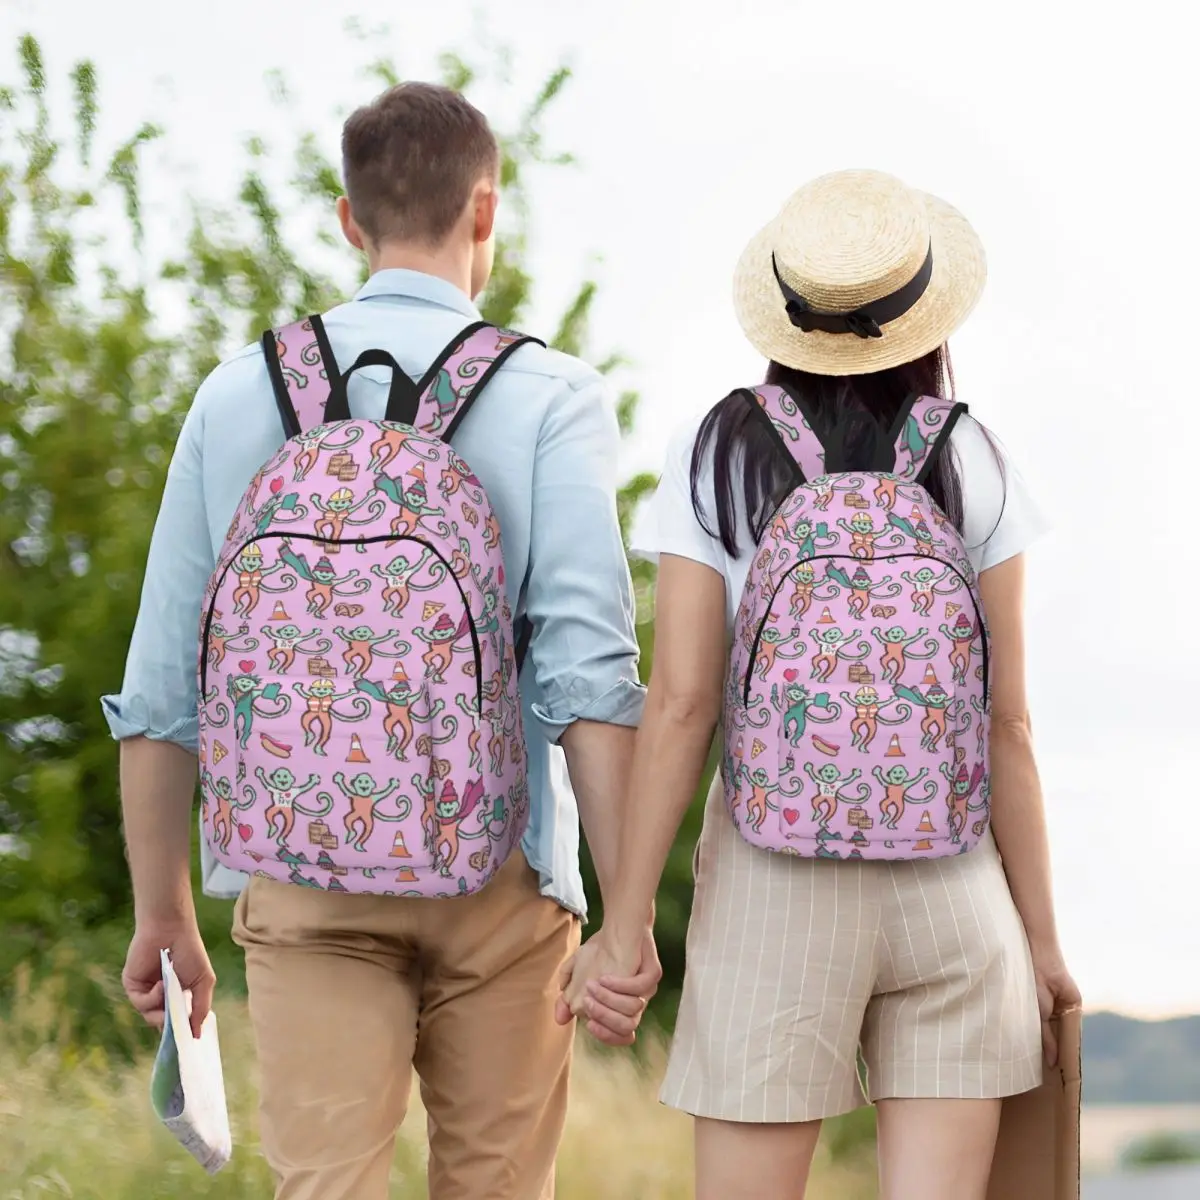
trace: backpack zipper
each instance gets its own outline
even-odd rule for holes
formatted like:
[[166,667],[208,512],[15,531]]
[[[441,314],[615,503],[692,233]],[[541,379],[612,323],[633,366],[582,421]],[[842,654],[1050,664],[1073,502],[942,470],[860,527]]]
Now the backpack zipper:
[[201,704],[206,693],[208,662],[207,654],[210,630],[217,597],[225,578],[236,559],[248,545],[271,539],[299,540],[328,545],[351,545],[360,546],[384,542],[411,542],[426,548],[444,564],[459,593],[470,629],[476,674],[477,704],[481,714],[483,706],[483,669],[481,648],[478,633],[463,586],[446,558],[432,543],[417,537],[391,534],[357,538],[325,538],[312,534],[275,531],[257,535],[241,543],[227,561],[220,574],[205,616],[201,648],[202,652],[200,672],[200,698]]
[[[799,566],[820,560],[844,560],[863,565],[868,561],[848,554],[830,554],[814,555],[798,560],[789,567],[773,590],[764,615],[758,626],[753,642],[743,690],[743,707],[748,708],[753,671],[761,638],[775,601],[785,582]],[[982,613],[971,586],[965,575],[949,561],[932,556],[908,552],[897,554],[889,554],[871,562],[885,562],[901,559],[919,559],[925,562],[935,562],[949,569],[961,580],[973,607],[982,645],[983,688],[985,705],[988,697],[989,679],[989,660],[988,639]]]

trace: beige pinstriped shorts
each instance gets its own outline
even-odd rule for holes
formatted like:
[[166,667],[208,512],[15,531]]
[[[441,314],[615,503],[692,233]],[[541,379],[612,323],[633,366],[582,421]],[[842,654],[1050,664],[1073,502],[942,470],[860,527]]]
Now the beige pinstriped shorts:
[[[710,792],[696,862],[696,890],[687,944],[687,968],[677,1025],[661,1099],[673,1107],[707,1118],[762,1123],[807,1121],[839,1115],[863,1104],[865,1098],[996,1098],[1028,1091],[1041,1083],[1042,1057],[1036,993],[1026,939],[991,835],[967,855],[913,863],[845,862],[796,858],[755,849],[741,839],[726,813],[718,778]],[[865,1090],[858,1072],[859,1051],[867,1069]]]

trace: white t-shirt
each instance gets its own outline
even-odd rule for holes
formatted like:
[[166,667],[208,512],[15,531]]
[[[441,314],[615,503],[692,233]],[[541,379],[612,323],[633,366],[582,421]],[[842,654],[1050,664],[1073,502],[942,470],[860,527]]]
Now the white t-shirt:
[[[1025,550],[1046,531],[1046,524],[1023,481],[1001,449],[990,444],[981,427],[969,416],[961,418],[950,435],[962,484],[965,544],[972,564],[979,573]],[[653,561],[663,552],[705,563],[723,575],[726,582],[728,624],[731,628],[750,567],[754,542],[741,499],[740,481],[735,476],[734,491],[739,528],[737,558],[729,556],[718,538],[709,534],[696,518],[691,497],[690,468],[693,448],[703,416],[691,419],[670,442],[660,483],[634,533],[634,553]],[[699,481],[698,493],[709,528],[717,529],[711,448]]]

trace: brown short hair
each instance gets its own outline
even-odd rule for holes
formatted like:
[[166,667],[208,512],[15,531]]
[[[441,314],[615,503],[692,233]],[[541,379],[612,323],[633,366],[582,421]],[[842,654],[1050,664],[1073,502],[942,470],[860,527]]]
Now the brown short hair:
[[455,224],[481,175],[499,174],[499,148],[485,117],[456,90],[426,83],[414,82],[397,85],[353,113],[344,125],[342,140],[343,168],[347,195],[356,223],[372,241],[402,239],[436,245],[443,241]]

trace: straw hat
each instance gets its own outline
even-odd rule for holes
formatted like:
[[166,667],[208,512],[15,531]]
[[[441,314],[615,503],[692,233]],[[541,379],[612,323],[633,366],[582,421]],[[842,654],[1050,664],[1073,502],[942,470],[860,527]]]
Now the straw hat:
[[734,302],[738,320],[751,343],[765,356],[789,367],[824,375],[865,374],[912,361],[942,345],[972,311],[983,289],[987,269],[981,242],[965,218],[949,205],[880,172],[856,170],[833,173],[809,182],[789,199],[777,217],[754,238],[741,257],[734,276]]

